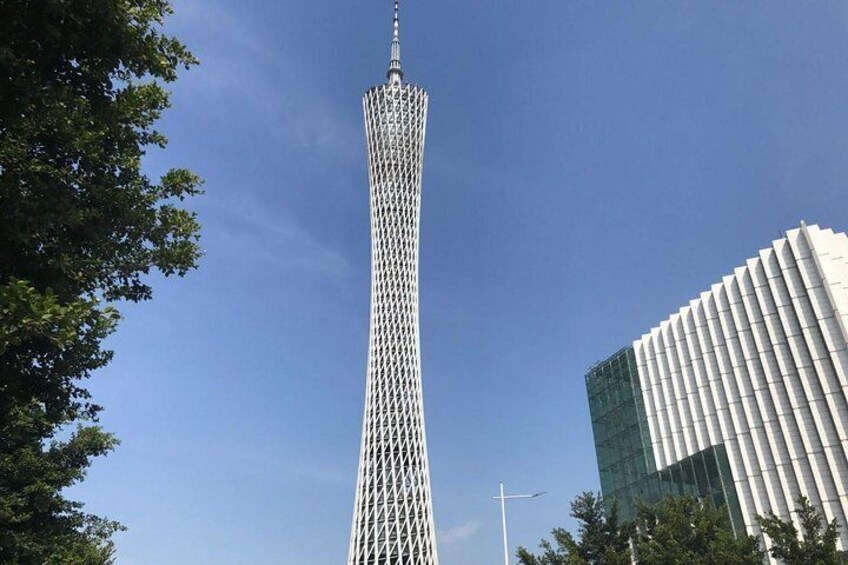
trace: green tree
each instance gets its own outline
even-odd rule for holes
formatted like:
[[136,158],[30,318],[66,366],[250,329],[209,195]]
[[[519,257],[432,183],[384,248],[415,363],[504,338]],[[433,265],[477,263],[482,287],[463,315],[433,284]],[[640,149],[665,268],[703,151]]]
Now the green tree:
[[640,504],[638,511],[638,533],[636,541],[636,551],[640,565],[762,565],[765,556],[756,538],[746,535],[735,537],[729,526],[729,516],[724,508],[716,508],[710,500],[703,502],[693,497],[667,497],[652,506]]
[[572,501],[570,515],[578,521],[578,540],[569,532],[561,528],[553,529],[552,534],[556,544],[556,548],[547,540],[540,541],[541,555],[535,556],[522,547],[517,550],[520,565],[630,565],[631,560],[630,556],[629,541],[633,531],[632,526],[620,523],[617,502],[614,503],[608,516],[605,515],[602,497],[591,492],[584,492]]
[[178,40],[162,33],[162,25],[172,9],[166,0],[0,0],[0,562],[14,564],[104,564],[113,561],[112,535],[121,525],[84,512],[82,504],[63,497],[64,489],[82,480],[93,458],[109,453],[118,441],[96,424],[101,407],[92,402],[84,380],[109,362],[113,354],[102,347],[103,340],[114,330],[119,317],[115,306],[122,301],[142,301],[153,297],[146,276],[152,271],[182,276],[197,265],[199,227],[194,214],[180,207],[180,200],[199,193],[200,179],[188,170],[173,169],[156,182],[141,173],[141,160],[148,148],[164,148],[166,140],[153,126],[169,103],[164,84],[176,80],[178,69],[195,64],[195,59]]
[[836,518],[828,524],[819,510],[814,507],[806,497],[800,496],[797,501],[796,511],[802,529],[800,533],[791,521],[783,521],[770,512],[765,518],[758,515],[757,519],[763,532],[771,542],[770,554],[787,565],[842,565],[848,563],[848,558],[837,550],[837,542],[839,538],[839,525]]

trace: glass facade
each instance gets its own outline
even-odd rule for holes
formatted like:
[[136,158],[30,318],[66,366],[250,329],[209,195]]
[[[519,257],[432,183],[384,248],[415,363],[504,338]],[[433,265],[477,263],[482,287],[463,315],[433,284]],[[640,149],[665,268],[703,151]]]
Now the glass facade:
[[622,492],[624,488],[641,480],[653,473],[656,469],[639,381],[635,355],[632,348],[624,348],[605,361],[594,366],[586,376],[586,381],[602,490],[606,498],[610,494]]
[[717,507],[726,507],[735,534],[745,533],[745,529],[731,473],[726,451],[723,445],[713,446],[660,470],[656,469],[655,457],[652,449],[634,350],[629,347],[621,350],[608,359],[594,366],[587,375],[586,379],[602,492],[608,510],[614,500],[618,500],[622,519],[633,520],[636,513],[635,502],[637,498],[650,505],[668,495],[691,495],[701,498],[710,497]]
[[648,504],[654,503],[666,496],[679,496],[688,495],[703,499],[710,498],[716,507],[723,507],[727,510],[731,528],[736,535],[745,535],[745,528],[735,488],[732,479],[726,451],[723,445],[710,447],[660,471],[652,473],[612,493],[610,500],[619,499],[622,518],[632,519],[636,513],[635,500],[639,499]]

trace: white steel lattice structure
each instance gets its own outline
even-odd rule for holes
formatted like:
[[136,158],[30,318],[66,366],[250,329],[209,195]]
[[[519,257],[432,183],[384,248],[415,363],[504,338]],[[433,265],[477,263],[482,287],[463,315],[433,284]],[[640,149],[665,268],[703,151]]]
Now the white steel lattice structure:
[[394,27],[387,83],[372,88],[366,92],[363,100],[369,161],[372,256],[370,335],[365,407],[359,468],[348,564],[353,565],[438,565],[431,497],[421,384],[418,283],[419,230],[423,157],[428,96],[422,88],[403,82],[398,31],[398,0],[394,4]]

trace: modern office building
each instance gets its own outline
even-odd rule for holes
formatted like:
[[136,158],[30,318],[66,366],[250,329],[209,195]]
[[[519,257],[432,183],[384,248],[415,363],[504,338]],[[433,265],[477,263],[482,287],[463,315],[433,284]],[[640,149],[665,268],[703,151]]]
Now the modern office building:
[[848,549],[848,255],[847,235],[802,224],[740,267],[628,347],[590,369],[586,379],[603,495],[609,502],[618,498],[625,518],[633,517],[635,495],[650,503],[667,494],[688,493],[710,498],[727,508],[734,531],[760,535],[755,517],[770,511],[784,519],[790,518],[796,498],[802,493],[831,520],[835,518],[842,524],[840,549]]
[[404,81],[400,58],[398,2],[395,1],[391,58],[386,82],[367,91],[363,100],[369,163],[372,258],[370,333],[365,406],[360,459],[348,565],[437,565],[438,561],[432,508],[421,383],[418,275],[420,202],[428,95],[422,88]]

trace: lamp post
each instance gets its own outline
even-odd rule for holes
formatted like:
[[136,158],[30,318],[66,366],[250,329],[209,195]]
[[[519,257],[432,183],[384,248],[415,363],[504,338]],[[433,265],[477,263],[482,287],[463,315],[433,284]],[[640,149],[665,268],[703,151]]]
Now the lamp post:
[[504,483],[500,481],[500,495],[491,498],[501,501],[503,536],[504,558],[504,565],[509,565],[509,553],[507,535],[506,510],[505,501],[513,499],[523,499],[536,498],[546,493],[542,492],[532,494],[518,495],[506,495],[505,490]]

